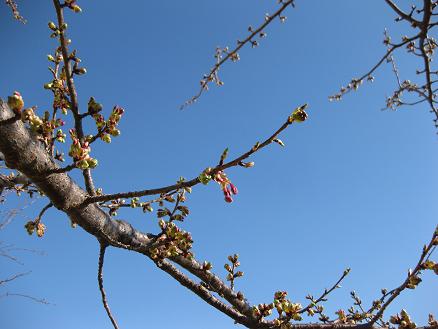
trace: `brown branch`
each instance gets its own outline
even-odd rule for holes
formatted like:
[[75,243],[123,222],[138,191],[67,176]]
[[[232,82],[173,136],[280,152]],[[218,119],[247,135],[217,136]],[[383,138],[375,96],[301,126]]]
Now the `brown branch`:
[[8,292],[0,296],[0,298],[8,297],[11,296],[15,296],[20,297],[27,298],[39,303],[47,305],[50,305],[51,303],[44,299],[40,299],[35,297],[33,297],[29,295],[16,293],[10,293]]
[[[41,145],[37,141],[33,140],[31,135],[21,122],[19,121],[6,126],[0,130],[0,151],[11,166],[22,172],[32,181],[48,196],[56,208],[66,213],[74,223],[78,224],[88,232],[102,241],[118,247],[137,251],[149,257],[149,248],[154,240],[154,236],[140,232],[132,227],[129,223],[118,220],[113,220],[95,204],[82,206],[88,195],[65,173],[54,174],[47,176],[45,173],[58,166]],[[205,283],[215,292],[226,300],[236,309],[236,313],[242,316],[236,319],[244,323],[246,316],[249,320],[253,317],[251,306],[247,301],[243,299],[218,277],[214,274],[206,270],[195,260],[179,256],[163,261],[163,270],[171,271],[175,277],[177,273],[167,267],[167,263],[174,262]],[[317,324],[306,324],[300,325],[292,324],[291,328],[314,329],[326,329],[343,328],[348,329],[371,328],[365,325]],[[9,115],[12,111],[0,100],[0,120]],[[243,324],[250,328],[267,328],[271,323],[249,323]],[[201,293],[198,286],[192,286],[193,290],[196,290],[206,298],[215,303],[218,308],[224,308],[207,294]]]
[[372,319],[369,323],[371,327],[375,322],[381,318],[386,309],[397,296],[404,290],[405,290],[410,283],[411,279],[419,273],[422,269],[423,261],[427,260],[431,253],[434,249],[436,242],[437,237],[438,239],[438,226],[437,226],[428,245],[424,247],[419,260],[413,271],[410,271],[406,279],[398,288],[394,289],[391,295],[387,301],[382,305],[380,309]]
[[[59,39],[64,63],[64,68],[66,76],[66,81],[70,96],[71,109],[74,117],[75,125],[75,129],[78,136],[81,141],[85,140],[84,139],[84,134],[82,124],[82,120],[81,116],[79,112],[79,105],[78,101],[76,88],[74,83],[72,71],[70,66],[68,50],[67,43],[64,30],[60,29]],[[83,170],[83,174],[87,192],[91,195],[95,195],[96,194],[94,185],[90,169]],[[61,5],[59,0],[53,0],[57,16],[58,22],[58,27],[64,26],[65,22],[63,12],[63,8]]]
[[41,221],[42,217],[46,211],[52,207],[53,207],[53,205],[51,201],[50,203],[45,206],[40,212],[38,216],[34,222],[36,226],[40,221]]
[[24,24],[27,22],[26,19],[22,16],[21,15],[18,9],[18,7],[15,0],[5,0],[6,6],[7,4],[10,8],[15,19],[19,21]]
[[[404,41],[398,44],[395,44],[388,48],[387,51],[381,58],[367,73],[363,74],[360,78],[354,79],[352,79],[358,83],[361,83],[364,79],[370,76],[381,66],[384,61],[388,59],[395,50],[409,43],[410,42],[420,38],[421,32],[413,37],[405,39]],[[335,95],[329,97],[329,99],[336,99],[336,96],[341,96],[346,94],[350,92],[356,88],[347,88],[343,93],[342,90],[339,94]]]
[[424,44],[427,37],[427,33],[428,33],[431,16],[432,5],[430,0],[424,0],[424,6],[423,10],[424,10],[423,20],[421,23],[420,48],[424,63],[424,72],[426,79],[427,100],[431,108],[431,110],[435,115],[438,120],[438,109],[435,108],[434,101],[434,93],[432,89],[431,73],[430,64],[430,59],[428,55],[425,50],[425,46]]
[[215,297],[204,287],[200,284],[195,283],[166,260],[156,262],[156,264],[160,269],[164,271],[170,275],[179,282],[179,283],[193,292],[209,304],[223,313],[227,315],[238,323],[242,324],[250,328],[254,328],[258,327],[258,323],[251,316],[243,315],[231,307],[225,304],[221,301]]
[[99,289],[101,293],[102,301],[103,305],[112,324],[114,328],[115,329],[119,329],[118,325],[113,315],[112,314],[107,301],[106,295],[103,284],[103,268],[105,251],[107,246],[103,243],[100,243],[100,248],[98,266],[98,281]]
[[21,115],[19,114],[15,114],[15,115],[7,119],[0,121],[0,127],[7,124],[12,123],[20,119],[21,119]]
[[70,171],[76,168],[76,166],[73,162],[73,164],[68,165],[65,167],[55,169],[49,172],[46,173],[48,174],[61,173],[65,173]]
[[311,302],[305,307],[301,310],[298,312],[301,314],[306,312],[316,305],[322,301],[334,290],[340,287],[339,286],[339,285],[345,278],[349,273],[350,272],[350,268],[349,268],[345,270],[344,271],[342,275],[334,285],[329,289],[325,289],[321,296],[316,300]]
[[409,15],[402,11],[393,1],[389,0],[385,0],[386,3],[403,19],[408,21],[412,24],[415,24],[417,27],[420,23],[420,22],[412,17],[412,15]]
[[203,93],[208,87],[209,82],[213,81],[219,69],[224,63],[233,58],[237,55],[239,50],[246,44],[251,41],[271,23],[275,19],[280,16],[287,7],[294,4],[294,0],[288,0],[286,1],[278,1],[283,3],[281,7],[273,14],[269,16],[265,16],[266,18],[263,24],[260,25],[257,29],[253,30],[251,28],[251,34],[247,38],[242,41],[237,41],[237,46],[231,51],[227,53],[227,55],[216,63],[211,70],[208,75],[204,76],[204,78],[201,82],[201,87],[198,93],[179,107],[182,109],[189,105],[190,105],[197,101]]
[[[437,7],[436,3],[431,0],[423,0],[424,5],[422,9],[418,9],[414,6],[412,6],[410,13],[405,13],[391,0],[384,0],[400,17],[395,20],[398,21],[407,20],[412,27],[418,29],[419,33],[411,38],[403,37],[403,42],[398,44],[391,44],[389,36],[385,33],[385,43],[388,47],[387,53],[379,61],[370,71],[358,79],[353,79],[347,87],[342,87],[338,93],[329,97],[330,100],[340,100],[342,96],[356,89],[367,75],[372,80],[371,74],[386,60],[392,63],[394,71],[396,75],[398,84],[398,89],[394,91],[392,96],[386,98],[386,108],[396,109],[401,106],[406,105],[415,105],[427,102],[430,108],[430,112],[435,114],[434,124],[438,129],[438,111],[435,91],[433,86],[434,82],[432,78],[432,74],[437,74],[431,68],[433,52],[437,45],[433,38],[429,38],[428,34],[437,22],[431,22],[432,15],[438,15],[438,13],[432,13]],[[392,56],[392,52],[406,44],[407,51],[417,57],[421,57],[424,63],[424,69],[416,71],[417,74],[425,74],[425,84],[420,86],[407,80],[401,83]],[[417,101],[405,102],[401,100],[401,94],[406,91],[410,93],[415,93],[422,99]],[[413,17],[414,13],[418,14],[422,14],[421,21]],[[414,45],[416,40],[418,40],[418,46]]]
[[203,267],[199,262],[194,259],[190,260],[186,258],[181,256],[177,256],[170,259],[171,261],[176,263],[206,283],[217,293],[228,301],[232,305],[241,313],[249,317],[253,316],[251,305],[247,301],[239,299],[238,294],[234,291],[224,282],[216,275],[209,271],[205,271]]
[[[160,194],[184,188],[191,187],[200,183],[199,177],[197,177],[187,181],[159,188],[142,190],[129,192],[123,192],[114,194],[110,194],[98,196],[92,196],[87,198],[82,205],[83,206],[98,202],[103,202],[121,198],[129,198]],[[268,138],[261,143],[258,143],[248,151],[240,156],[224,164],[216,166],[210,171],[211,175],[228,168],[240,165],[242,161],[261,149],[272,143],[282,131],[286,129],[292,122],[289,117],[283,125]],[[298,108],[303,110],[308,106],[305,104]]]
[[0,285],[10,282],[18,278],[22,277],[31,273],[31,271],[28,272],[20,273],[13,276],[9,278],[2,280],[0,280]]

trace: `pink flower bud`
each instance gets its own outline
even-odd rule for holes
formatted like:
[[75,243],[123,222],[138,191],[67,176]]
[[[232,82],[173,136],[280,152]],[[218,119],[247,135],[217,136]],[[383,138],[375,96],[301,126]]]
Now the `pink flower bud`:
[[236,195],[238,194],[238,190],[237,188],[234,184],[230,183],[229,186],[230,184],[231,192],[232,194]]
[[226,195],[225,197],[225,201],[228,203],[232,203],[233,201],[232,197],[230,195]]

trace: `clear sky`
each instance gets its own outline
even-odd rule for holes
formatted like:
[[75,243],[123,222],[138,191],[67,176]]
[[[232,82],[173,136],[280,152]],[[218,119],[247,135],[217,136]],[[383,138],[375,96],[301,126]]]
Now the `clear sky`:
[[[227,255],[239,252],[245,277],[236,283],[252,303],[271,302],[276,290],[287,290],[292,300],[303,303],[307,294],[319,295],[324,288],[334,283],[347,266],[353,270],[339,291],[334,292],[327,305],[328,314],[351,305],[350,291],[355,289],[366,305],[379,296],[381,288],[394,288],[404,280],[408,269],[416,264],[423,244],[429,241],[437,220],[436,177],[438,140],[431,115],[425,105],[393,111],[380,111],[396,83],[389,64],[378,70],[374,84],[366,84],[339,103],[329,103],[327,98],[352,78],[367,71],[385,51],[382,41],[385,26],[396,40],[404,33],[393,21],[394,16],[383,1],[297,1],[297,8],[288,10],[286,23],[275,22],[266,31],[268,35],[256,49],[246,48],[240,52],[241,62],[226,64],[220,72],[225,85],[219,88],[214,87],[194,105],[183,111],[178,110],[180,104],[197,92],[200,78],[212,67],[215,46],[231,46],[246,36],[248,25],[256,26],[277,6],[275,0],[171,1],[83,1],[83,14],[67,14],[68,33],[89,74],[76,79],[81,105],[85,107],[90,95],[103,103],[107,114],[116,103],[127,110],[120,124],[122,134],[109,145],[97,142],[92,151],[100,163],[94,174],[96,184],[107,193],[173,184],[180,176],[193,179],[205,168],[216,164],[223,148],[230,147],[230,157],[241,154],[278,128],[296,106],[309,102],[309,120],[284,132],[281,137],[287,147],[274,145],[254,155],[255,167],[250,169],[237,168],[226,171],[240,191],[233,204],[225,203],[218,185],[196,186],[189,197],[190,215],[182,227],[194,234],[194,254],[198,259],[212,261],[215,271],[225,277],[223,268]],[[96,240],[81,229],[71,229],[66,215],[50,209],[44,218],[48,233],[41,239],[26,234],[23,224],[36,216],[47,201],[38,200],[24,210],[1,235],[0,239],[22,247],[46,251],[46,257],[16,251],[24,266],[0,258],[0,279],[21,271],[33,270],[31,274],[1,288],[0,294],[7,292],[24,293],[49,300],[53,305],[46,306],[16,297],[0,298],[0,327],[5,329],[112,328],[101,304],[96,277],[98,248]],[[105,284],[111,307],[122,328],[234,328],[233,321],[212,308],[158,269],[146,258],[131,252],[111,249],[106,255]],[[51,94],[41,86],[50,80],[46,55],[56,48],[55,40],[49,38],[48,20],[56,20],[52,2],[48,1],[19,1],[20,9],[29,22],[25,26],[13,20],[7,7],[1,6],[0,97],[5,98],[15,90],[21,91],[27,105],[38,105],[40,111],[50,108]],[[425,324],[428,313],[438,311],[436,300],[438,292],[436,277],[427,272],[416,291],[406,291],[390,309],[388,315],[406,308],[417,322]],[[156,217],[131,209],[118,214],[139,229],[157,233]],[[416,63],[409,56],[396,56],[402,78],[412,79]],[[25,198],[18,200],[10,196],[11,206],[27,203]]]

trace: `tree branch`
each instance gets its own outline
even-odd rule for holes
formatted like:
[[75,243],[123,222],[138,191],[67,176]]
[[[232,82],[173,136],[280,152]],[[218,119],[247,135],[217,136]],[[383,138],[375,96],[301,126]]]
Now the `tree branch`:
[[[90,204],[98,202],[103,202],[121,198],[128,198],[159,194],[174,191],[183,188],[195,186],[201,182],[198,177],[191,179],[191,180],[159,188],[142,190],[129,192],[123,192],[119,193],[88,197],[83,204],[84,206]],[[253,146],[250,150],[236,158],[226,163],[217,166],[211,169],[210,173],[213,175],[218,172],[234,166],[241,165],[242,161],[246,159],[250,156],[273,142],[279,135],[283,131],[295,121],[291,119],[290,115],[284,124],[269,137],[264,141]],[[298,108],[303,111],[307,108],[307,103]]]
[[20,277],[22,277],[31,273],[31,271],[28,272],[20,273],[12,276],[12,277],[2,280],[0,280],[0,285],[10,282]]
[[[79,105],[77,97],[77,93],[74,82],[73,77],[72,71],[70,66],[70,62],[68,50],[67,43],[64,30],[60,29],[59,39],[64,63],[64,68],[66,75],[66,80],[70,96],[71,104],[71,109],[74,117],[75,127],[76,132],[80,140],[83,142],[84,138],[84,134],[82,124],[82,119],[79,110]],[[91,195],[95,195],[95,189],[90,169],[83,170],[83,174],[87,191]],[[53,0],[57,16],[59,28],[65,24],[63,12],[63,8],[61,5],[59,0]]]
[[385,0],[386,3],[403,19],[408,21],[412,24],[415,24],[417,27],[420,23],[420,22],[412,17],[412,15],[409,15],[402,11],[393,1],[389,0]]
[[29,295],[16,293],[10,293],[8,292],[0,296],[0,298],[2,298],[12,296],[22,297],[25,298],[30,299],[36,302],[47,305],[52,304],[47,301],[48,300],[42,299],[38,299],[40,298],[33,297]]
[[411,272],[410,270],[406,279],[398,288],[394,289],[391,295],[387,301],[382,305],[380,309],[377,313],[371,320],[369,324],[372,325],[381,318],[386,309],[398,295],[410,285],[413,277],[417,276],[422,269],[423,261],[427,260],[427,259],[434,249],[437,243],[438,235],[438,226],[437,226],[428,245],[424,247],[422,252],[420,258],[415,267]]
[[[11,167],[24,173],[51,201],[56,208],[66,213],[74,223],[79,225],[103,243],[139,252],[151,258],[150,248],[155,240],[155,236],[143,233],[135,229],[127,222],[112,219],[94,203],[84,204],[89,196],[66,173],[46,174],[52,170],[59,168],[57,164],[50,156],[38,141],[34,139],[20,120],[4,126],[0,131],[0,150]],[[216,275],[204,269],[200,263],[193,259],[178,256],[159,262],[154,260],[160,268],[206,301],[238,322],[250,328],[267,328],[273,325],[269,322],[254,322],[251,305],[234,291]],[[174,262],[204,282],[216,293],[230,303],[232,307],[228,306],[182,274],[169,262]],[[294,325],[290,328],[314,329],[353,328],[357,329],[367,327],[363,325],[351,325],[329,324],[325,325],[313,324]],[[228,168],[271,142],[279,132],[288,125],[284,124],[280,129],[264,142],[241,156],[223,165],[223,168]],[[10,116],[11,111],[4,102],[0,100],[0,120]],[[103,256],[100,261],[103,267]]]
[[215,81],[218,85],[220,81],[217,76],[219,69],[223,64],[231,59],[235,61],[238,56],[238,51],[244,46],[251,41],[260,33],[275,19],[281,16],[281,15],[286,8],[291,5],[294,6],[294,0],[285,0],[287,1],[280,0],[279,3],[282,3],[281,7],[272,15],[265,16],[265,21],[258,28],[254,30],[251,27],[250,31],[251,33],[242,41],[238,41],[236,47],[231,51],[227,52],[227,55],[221,59],[219,56],[217,62],[210,71],[201,81],[201,86],[199,91],[197,94],[180,106],[180,109],[182,109],[189,105],[193,104],[195,102],[200,98],[204,91],[208,90],[208,85],[211,81]]
[[164,271],[170,275],[179,282],[179,283],[193,292],[209,304],[228,316],[237,322],[246,326],[249,328],[254,328],[258,327],[257,321],[252,317],[247,315],[243,315],[231,307],[225,304],[215,297],[204,287],[200,284],[198,284],[191,280],[174,266],[167,261],[163,260],[156,262],[158,268]]
[[113,315],[112,314],[107,301],[106,294],[104,289],[103,280],[103,268],[105,251],[107,246],[103,243],[100,243],[100,248],[98,266],[98,281],[99,289],[101,293],[102,301],[103,305],[112,324],[114,328],[115,329],[119,329],[118,325]]

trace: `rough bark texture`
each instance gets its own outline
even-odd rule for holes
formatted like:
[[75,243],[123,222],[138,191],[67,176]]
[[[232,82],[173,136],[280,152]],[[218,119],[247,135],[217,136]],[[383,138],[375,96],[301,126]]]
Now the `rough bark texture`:
[[[41,144],[24,125],[21,120],[11,120],[15,115],[9,108],[6,102],[0,99],[0,150],[8,167],[19,171],[28,177],[51,201],[55,207],[68,215],[72,222],[77,224],[104,243],[117,247],[134,250],[149,257],[149,250],[155,236],[151,234],[145,234],[135,229],[127,222],[113,219],[95,204],[89,204],[81,206],[87,196],[86,192],[71,179],[67,173],[55,172],[60,168],[46,151]],[[203,270],[201,264],[194,260],[190,260],[183,257],[176,257],[171,260],[181,266],[205,282],[234,306],[238,308],[242,313],[252,318],[252,313],[248,303],[237,298],[237,294],[215,275]],[[161,269],[173,276],[177,273],[172,274],[173,266],[167,261],[155,262]],[[193,286],[191,290],[198,294],[202,294],[197,287]],[[178,281],[183,285],[187,284],[181,276]],[[236,320],[246,325],[243,318],[238,317]],[[218,303],[215,307],[220,309],[222,305]]]
[[[83,205],[88,194],[69,177],[67,173],[59,172],[59,167],[36,138],[15,115],[4,101],[0,99],[0,154],[9,168],[18,170],[23,174],[47,196],[56,208],[68,215],[72,222],[76,223],[99,240],[102,244],[133,250],[150,257],[149,250],[154,241],[154,235],[140,232],[132,227],[129,223],[119,220],[114,220],[94,203]],[[245,300],[240,300],[235,292],[218,277],[209,271],[205,271],[200,263],[180,256],[169,260],[154,261],[157,266],[218,310],[229,316],[239,323],[249,328],[271,328],[272,324],[254,318],[250,304]],[[289,328],[298,329],[327,329],[340,328],[347,329],[372,328],[372,324],[313,324],[294,324]],[[212,291],[217,293],[232,305],[230,307],[215,297],[206,289],[180,272],[171,262],[177,264],[204,282],[208,284]],[[433,326],[426,326],[422,328],[437,328]]]
[[[86,192],[79,186],[65,173],[51,173],[59,167],[32,134],[19,119],[0,126],[0,150],[3,154],[8,167],[18,170],[29,178],[52,202],[56,208],[66,213],[73,222],[79,225],[91,234],[111,245],[123,244],[141,252],[147,252],[147,247],[151,242],[150,237],[134,229],[126,222],[114,220],[97,206],[93,203],[84,207],[79,206],[86,198]],[[0,99],[0,122],[14,117],[14,113],[8,108],[7,103]]]

